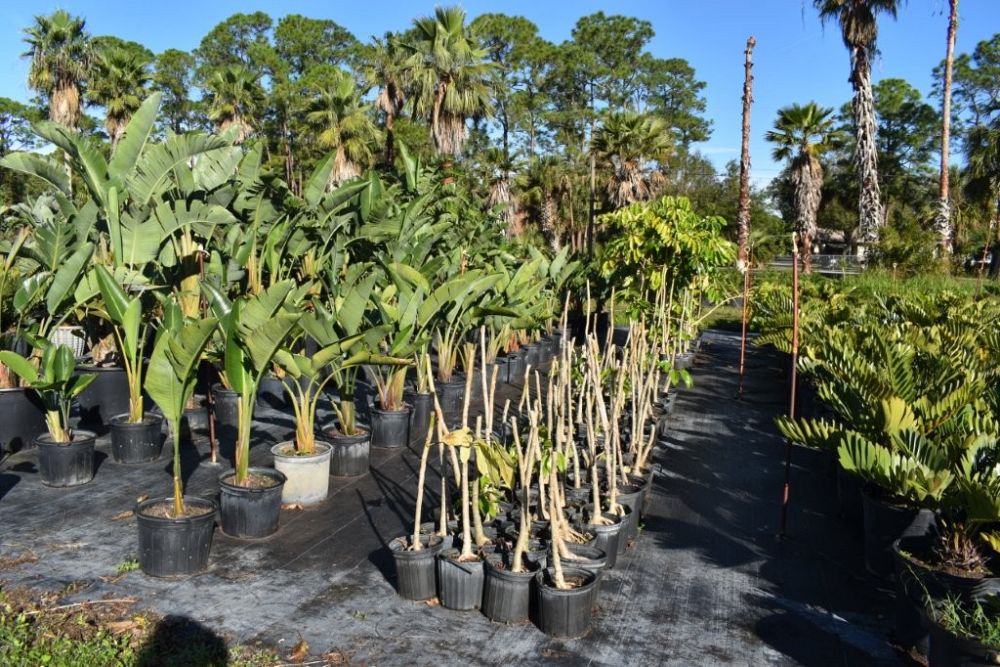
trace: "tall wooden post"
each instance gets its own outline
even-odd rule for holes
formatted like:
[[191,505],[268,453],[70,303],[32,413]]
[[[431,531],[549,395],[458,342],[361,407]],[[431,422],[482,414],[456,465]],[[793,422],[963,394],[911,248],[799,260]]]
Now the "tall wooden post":
[[749,185],[750,169],[750,117],[752,102],[752,86],[753,82],[752,67],[752,52],[756,43],[755,36],[750,36],[747,41],[745,52],[745,78],[743,90],[742,123],[742,135],[739,192],[737,220],[738,228],[738,267],[744,274],[741,343],[739,373],[738,398],[742,399],[745,370],[745,361],[748,327],[748,323],[751,259],[749,245],[750,217],[750,189]]

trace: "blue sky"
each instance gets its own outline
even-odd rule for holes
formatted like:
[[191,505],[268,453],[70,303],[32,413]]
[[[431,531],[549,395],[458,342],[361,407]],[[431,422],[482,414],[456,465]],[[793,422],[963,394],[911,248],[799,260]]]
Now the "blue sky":
[[[568,38],[576,18],[599,10],[649,19],[656,33],[649,50],[659,57],[684,57],[695,67],[698,77],[706,82],[707,114],[715,123],[711,140],[697,147],[719,167],[739,156],[743,50],[747,36],[756,35],[752,154],[754,181],[768,182],[781,168],[770,159],[770,148],[763,138],[781,105],[814,100],[823,105],[838,107],[850,98],[847,55],[835,25],[822,27],[810,0],[648,0],[502,1],[468,0],[460,4],[473,16],[487,11],[524,15],[538,25],[543,38],[557,42]],[[268,0],[136,1],[64,0],[60,3],[11,1],[0,6],[0,95],[22,100],[31,97],[25,83],[27,64],[21,57],[21,29],[30,24],[33,16],[60,7],[86,17],[91,34],[112,34],[143,43],[156,52],[172,47],[192,50],[209,29],[232,13],[264,10],[276,18],[288,13],[334,19],[363,40],[391,29],[405,29],[413,17],[431,12],[434,2],[393,2],[389,0]],[[896,22],[884,18],[880,25],[880,57],[874,64],[873,78],[904,77],[927,95],[932,87],[931,69],[944,57],[948,0],[909,0]],[[971,51],[976,43],[1000,31],[1000,0],[961,0],[957,52]]]

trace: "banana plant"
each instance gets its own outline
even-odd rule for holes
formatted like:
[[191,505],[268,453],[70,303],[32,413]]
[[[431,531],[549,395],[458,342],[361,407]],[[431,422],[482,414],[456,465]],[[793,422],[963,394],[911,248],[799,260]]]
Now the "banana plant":
[[146,390],[159,407],[170,425],[173,445],[173,513],[175,518],[184,516],[186,512],[183,500],[183,487],[181,471],[180,443],[181,425],[186,406],[194,392],[197,376],[197,367],[203,351],[219,322],[214,317],[197,320],[185,320],[181,306],[175,302],[168,302],[164,308],[164,315],[154,350],[150,359],[146,380]]
[[76,374],[76,363],[71,349],[64,345],[55,345],[43,338],[36,338],[33,342],[36,348],[43,350],[37,368],[30,360],[11,351],[0,351],[0,362],[20,377],[25,384],[36,392],[42,401],[46,412],[45,416],[48,432],[54,443],[72,443],[72,432],[69,425],[70,412],[73,401],[97,376],[86,374]]
[[238,419],[235,458],[235,484],[242,486],[249,486],[249,452],[253,415],[261,379],[268,370],[275,355],[282,347],[302,316],[301,312],[295,305],[309,286],[297,287],[293,281],[286,280],[275,283],[258,294],[247,295],[230,301],[223,291],[207,282],[202,284],[225,338],[223,364],[229,385],[238,395]]

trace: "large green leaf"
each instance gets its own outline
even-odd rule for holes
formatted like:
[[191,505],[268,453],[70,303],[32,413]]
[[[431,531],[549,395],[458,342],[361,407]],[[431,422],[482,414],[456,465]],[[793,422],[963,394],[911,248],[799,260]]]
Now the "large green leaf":
[[0,166],[38,178],[54,188],[65,197],[70,197],[70,182],[65,167],[50,156],[24,152],[13,152],[0,159]]
[[140,205],[146,205],[158,194],[165,189],[175,168],[186,163],[190,160],[208,152],[225,148],[231,144],[223,138],[209,135],[189,133],[178,135],[172,135],[162,142],[153,145],[143,152],[136,165],[134,173],[128,180],[128,186],[134,201]]
[[126,178],[134,169],[137,161],[152,131],[161,99],[161,93],[156,92],[145,99],[132,116],[122,136],[116,146],[108,166],[108,171],[113,184],[121,191],[124,187]]
[[334,167],[335,161],[335,153],[332,152],[319,162],[306,182],[303,191],[303,197],[309,206],[316,206],[327,191],[330,175]]
[[38,373],[33,365],[25,358],[11,351],[0,351],[0,363],[6,366],[29,385],[33,385],[37,383],[38,379]]
[[180,325],[175,324],[173,329],[165,331],[158,341],[151,357],[146,373],[144,386],[147,392],[173,426],[177,427],[184,413],[185,405],[193,393],[197,365],[204,349],[216,328],[217,322],[213,317],[200,320],[187,322]]
[[93,244],[88,242],[81,245],[75,250],[55,272],[52,282],[46,293],[46,305],[50,314],[55,314],[60,311],[61,306],[73,292],[86,265],[89,261],[94,251]]

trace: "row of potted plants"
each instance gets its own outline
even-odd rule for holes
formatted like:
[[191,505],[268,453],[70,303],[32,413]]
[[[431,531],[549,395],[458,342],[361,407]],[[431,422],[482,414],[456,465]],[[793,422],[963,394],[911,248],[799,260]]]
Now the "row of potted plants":
[[[778,419],[779,430],[792,441],[829,452],[838,462],[838,491],[844,514],[863,527],[866,568],[877,576],[894,578],[897,590],[897,641],[929,651],[932,664],[958,664],[956,651],[983,656],[999,650],[994,638],[962,634],[979,617],[995,616],[995,603],[987,601],[997,592],[996,561],[1000,538],[1000,469],[996,468],[1000,446],[1000,342],[996,335],[1000,314],[997,302],[955,293],[904,295],[839,290],[821,299],[810,299],[803,305],[803,345],[799,370],[811,380],[821,404],[818,414]],[[765,296],[759,309],[766,341],[784,345],[786,330],[778,323],[781,297]]]

